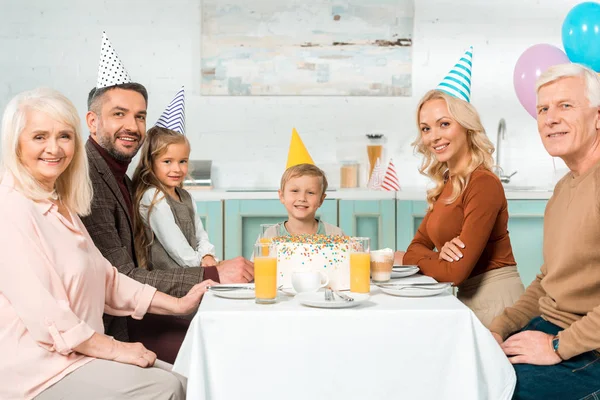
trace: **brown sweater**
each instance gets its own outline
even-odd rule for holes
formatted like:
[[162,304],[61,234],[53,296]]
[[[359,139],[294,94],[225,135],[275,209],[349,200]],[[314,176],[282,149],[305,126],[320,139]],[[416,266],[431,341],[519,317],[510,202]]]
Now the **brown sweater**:
[[600,162],[578,177],[569,172],[556,186],[554,192],[546,207],[544,218],[543,264],[540,273],[517,302],[494,320],[490,326],[490,331],[498,333],[504,338],[520,329],[537,315],[565,329],[559,335],[559,353],[563,359],[568,359],[582,353],[596,349],[600,350]]
[[[492,172],[480,166],[472,173],[469,181],[462,194],[451,204],[446,204],[444,200],[450,197],[452,190],[451,181],[447,182],[440,196],[422,222],[404,257],[404,265],[418,265],[422,273],[432,277],[438,281],[452,282],[457,286],[467,279],[487,271],[503,267],[516,265],[513,255],[507,228],[508,217],[507,202],[501,182]],[[466,247],[462,250],[463,256],[459,261],[450,262],[439,259],[439,253],[432,249],[442,249],[444,244],[459,235]]]

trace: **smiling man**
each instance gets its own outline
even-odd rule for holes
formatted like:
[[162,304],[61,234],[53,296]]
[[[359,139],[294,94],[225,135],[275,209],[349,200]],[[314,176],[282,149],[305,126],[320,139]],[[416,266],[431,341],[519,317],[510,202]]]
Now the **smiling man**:
[[[146,265],[137,265],[134,237],[132,190],[132,180],[125,174],[130,162],[141,146],[145,138],[148,94],[144,86],[131,80],[104,34],[97,84],[89,93],[86,120],[90,135],[86,145],[90,177],[94,191],[91,213],[82,219],[94,242],[105,258],[122,273],[140,282],[148,284],[165,293],[179,298],[185,296],[194,285],[206,279],[228,283],[250,282],[253,277],[253,264],[241,257],[225,261],[214,267],[196,267],[172,269],[150,268]],[[105,333],[123,341],[139,341],[165,361],[173,363],[190,321],[168,316],[150,316],[140,321],[104,315]]]
[[552,67],[542,74],[537,83],[538,105],[537,123],[543,145],[551,156],[560,157],[570,170],[558,183],[547,205],[544,218],[543,256],[544,260],[540,273],[517,302],[491,323],[490,330],[515,367],[518,381],[513,399],[591,399],[600,397],[600,146],[600,79],[596,73],[578,64],[565,64]]

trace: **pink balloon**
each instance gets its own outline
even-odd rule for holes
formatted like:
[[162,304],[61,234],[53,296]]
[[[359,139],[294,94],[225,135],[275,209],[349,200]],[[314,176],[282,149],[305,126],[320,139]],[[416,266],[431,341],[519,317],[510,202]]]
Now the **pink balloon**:
[[535,89],[536,81],[543,72],[550,67],[558,64],[569,63],[568,57],[561,49],[549,44],[537,44],[530,47],[524,51],[517,61],[514,69],[513,80],[514,87],[518,98],[520,102],[525,109],[533,118],[537,118],[536,104],[537,102],[537,95]]

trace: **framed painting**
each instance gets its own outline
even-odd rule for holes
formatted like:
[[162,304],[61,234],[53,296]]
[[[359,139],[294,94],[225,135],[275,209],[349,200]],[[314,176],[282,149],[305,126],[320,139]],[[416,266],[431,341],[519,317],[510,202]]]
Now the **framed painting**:
[[410,96],[412,83],[412,39],[414,12],[414,0],[202,0],[201,55],[201,94],[206,95],[234,95],[251,96],[255,95],[364,96]]

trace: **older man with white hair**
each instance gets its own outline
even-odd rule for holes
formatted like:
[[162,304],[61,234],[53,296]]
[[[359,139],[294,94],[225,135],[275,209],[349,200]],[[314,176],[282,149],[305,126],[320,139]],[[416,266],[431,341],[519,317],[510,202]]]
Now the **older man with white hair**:
[[564,64],[552,67],[542,74],[537,83],[537,124],[543,144],[549,155],[563,159],[570,171],[559,181],[547,205],[544,218],[544,261],[540,273],[517,302],[492,321],[490,330],[516,368],[517,382],[514,399],[600,399],[600,78],[594,71],[577,64]]

